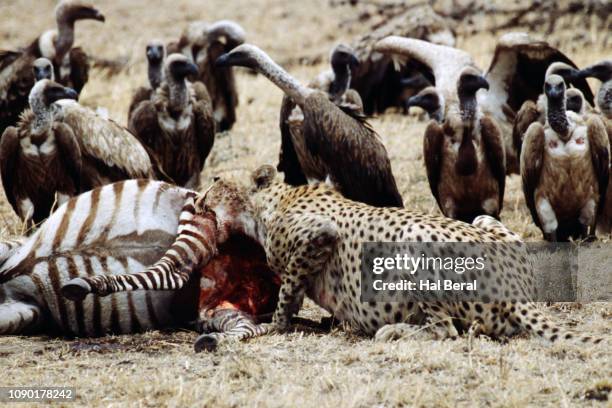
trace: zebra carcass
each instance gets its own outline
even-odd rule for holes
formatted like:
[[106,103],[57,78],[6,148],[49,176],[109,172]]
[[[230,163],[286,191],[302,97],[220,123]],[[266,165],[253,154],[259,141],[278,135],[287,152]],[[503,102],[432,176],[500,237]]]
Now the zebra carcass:
[[[144,180],[130,180],[105,186],[70,199],[48,218],[36,232],[24,240],[0,245],[0,334],[17,334],[46,331],[71,336],[98,336],[110,333],[130,333],[166,327],[185,327],[199,317],[200,326],[210,331],[228,332],[230,336],[244,337],[253,321],[253,315],[265,314],[273,310],[278,293],[278,283],[266,267],[262,248],[256,248],[246,252],[236,251],[236,241],[250,249],[253,243],[240,237],[230,237],[217,247],[215,216],[208,212],[200,217],[203,241],[196,257],[184,251],[194,242],[182,242],[178,239],[181,229],[194,236],[190,220],[197,196],[195,192],[158,181]],[[141,286],[131,285],[116,293],[87,296],[72,283],[126,274],[136,277]],[[177,254],[188,257],[185,261],[190,270],[180,269],[182,282],[173,281],[167,276],[157,280],[138,274]],[[241,269],[238,280],[235,270],[250,264],[240,257],[257,254],[264,263],[253,269]],[[255,290],[243,290],[249,286]]]

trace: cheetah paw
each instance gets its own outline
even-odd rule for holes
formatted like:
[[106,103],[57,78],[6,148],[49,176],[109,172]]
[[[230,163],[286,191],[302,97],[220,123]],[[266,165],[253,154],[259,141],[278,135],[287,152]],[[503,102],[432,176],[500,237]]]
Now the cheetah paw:
[[375,341],[380,342],[388,342],[401,339],[414,338],[431,338],[431,336],[420,326],[403,323],[397,323],[395,324],[389,324],[382,327],[375,333]]

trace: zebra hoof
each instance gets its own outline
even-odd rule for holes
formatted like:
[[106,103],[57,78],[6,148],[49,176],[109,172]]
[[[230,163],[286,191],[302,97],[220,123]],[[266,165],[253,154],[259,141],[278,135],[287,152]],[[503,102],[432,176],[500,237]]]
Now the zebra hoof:
[[75,278],[70,281],[60,289],[63,296],[71,300],[75,301],[79,301],[84,299],[92,290],[91,286],[88,282],[81,278]]
[[218,341],[215,337],[208,334],[203,334],[197,338],[194,344],[194,349],[196,353],[204,351],[210,352],[216,350],[218,345]]

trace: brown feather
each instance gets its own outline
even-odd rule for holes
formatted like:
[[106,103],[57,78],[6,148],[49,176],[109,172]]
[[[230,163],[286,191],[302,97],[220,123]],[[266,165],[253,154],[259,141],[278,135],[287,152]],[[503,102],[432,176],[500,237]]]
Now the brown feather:
[[544,158],[544,151],[545,141],[544,128],[539,122],[534,122],[528,128],[523,141],[522,150],[520,156],[522,184],[526,203],[534,222],[537,226],[541,225],[540,220],[535,207],[535,191],[539,184]]
[[438,204],[441,207],[438,188],[440,179],[442,156],[442,150],[444,136],[444,132],[441,126],[436,121],[431,121],[427,127],[425,133],[423,148],[424,150],[424,159],[428,180],[432,193]]

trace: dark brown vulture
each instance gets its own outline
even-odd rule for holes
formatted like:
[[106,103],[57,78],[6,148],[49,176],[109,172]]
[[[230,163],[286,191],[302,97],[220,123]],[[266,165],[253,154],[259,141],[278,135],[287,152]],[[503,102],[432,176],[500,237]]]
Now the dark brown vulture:
[[318,171],[331,181],[345,197],[379,207],[386,206],[402,207],[403,203],[395,182],[387,152],[380,138],[365,121],[363,116],[351,110],[344,111],[331,101],[327,93],[305,87],[274,62],[268,55],[258,48],[249,44],[244,44],[217,59],[217,66],[241,66],[253,69],[267,77],[299,106],[303,115],[302,129],[305,147],[311,163],[318,163],[324,167]]
[[428,69],[417,61],[408,61],[397,71],[391,58],[376,51],[374,47],[377,42],[388,36],[398,36],[416,38],[447,46],[455,46],[455,37],[446,20],[434,12],[428,4],[417,7],[412,7],[404,13],[387,21],[379,27],[355,40],[352,45],[361,64],[353,70],[352,87],[359,93],[363,101],[365,114],[370,115],[377,113],[384,113],[387,108],[392,107],[404,109],[404,103],[407,98],[418,92],[427,85],[422,84],[418,87],[411,87],[407,90],[404,82],[406,78],[412,78],[415,73],[422,73],[426,76],[428,84],[434,84],[433,75]]
[[87,81],[89,65],[86,54],[80,47],[73,48],[76,21],[90,19],[104,22],[104,16],[95,8],[91,5],[78,0],[61,0],[55,10],[57,29],[44,32],[26,48],[15,51],[0,51],[0,134],[7,126],[13,126],[17,123],[19,116],[28,106],[28,95],[35,81],[32,69],[33,63],[37,58],[44,57],[52,61],[56,78],[59,82],[79,92]]
[[[477,92],[481,89],[488,89],[489,85],[468,54],[460,50],[423,41],[392,36],[380,41],[375,49],[389,55],[398,63],[408,59],[417,60],[429,67],[435,78],[435,90],[427,90],[429,94],[433,93],[437,120],[432,120],[426,129],[424,144],[424,156],[430,188],[443,214],[449,217],[471,223],[476,216],[484,214],[498,218],[502,208],[505,185],[505,160],[504,141],[496,121],[482,110],[477,99]],[[444,121],[439,121],[441,115]]]
[[610,161],[610,145],[604,124],[597,115],[582,115],[566,110],[566,86],[562,77],[558,75],[551,75],[546,80],[544,87],[547,102],[546,113],[546,123],[543,125],[537,121],[530,125],[525,136],[521,154],[521,174],[526,202],[534,221],[542,231],[545,239],[553,242],[587,237],[595,232],[597,217],[603,206],[608,185]]
[[197,64],[199,72],[197,79],[205,85],[212,101],[214,117],[217,131],[223,131],[231,129],[236,119],[236,108],[238,104],[238,97],[233,70],[229,67],[216,67],[214,63],[219,56],[228,52],[245,41],[245,33],[243,28],[236,23],[228,20],[221,20],[211,24],[202,21],[192,22],[186,27],[178,41],[168,43],[168,53],[181,53]]
[[170,54],[164,62],[164,80],[150,100],[141,102],[135,110],[129,123],[129,128],[152,153],[167,177],[171,178],[176,184],[196,189],[199,184],[199,176],[204,166],[205,161],[212,148],[214,141],[214,120],[212,114],[212,105],[205,87],[201,82],[190,83],[185,79],[191,75],[197,75],[197,66],[182,54]]
[[413,106],[419,107],[427,113],[430,119],[434,120],[439,123],[443,123],[444,119],[444,113],[441,98],[434,86],[428,86],[419,92],[406,100],[405,104],[406,110]]
[[146,55],[148,67],[147,71],[149,86],[140,87],[134,92],[128,111],[128,123],[130,122],[133,112],[140,103],[146,100],[150,100],[155,90],[161,85],[163,78],[163,63],[165,56],[165,46],[160,40],[153,40],[146,45]]
[[[490,86],[489,91],[482,90],[477,94],[478,104],[484,113],[491,115],[497,122],[503,134],[506,154],[506,169],[508,173],[519,173],[518,153],[515,151],[512,131],[516,114],[526,100],[536,101],[543,87],[546,71],[551,64],[556,61],[563,62],[575,68],[575,64],[566,56],[557,49],[542,41],[533,40],[525,33],[514,32],[503,35],[499,40],[485,77]],[[593,100],[593,95],[585,79],[575,78],[571,83],[577,88],[581,90],[585,98],[590,104]],[[446,64],[458,66],[457,73],[464,64],[476,65],[469,54],[463,53],[463,61],[447,61]],[[405,54],[402,58],[396,57],[396,63],[401,66],[415,61]],[[431,65],[424,63],[426,76],[431,73]],[[435,80],[441,80],[440,76],[434,73]],[[457,78],[452,78],[448,80],[452,83]],[[417,59],[418,63],[423,63],[423,59]],[[439,88],[438,83],[434,81],[435,87]],[[423,49],[428,49],[424,44]]]
[[[327,175],[318,173],[324,166],[308,162],[309,155],[303,142],[304,138],[302,132],[303,116],[301,111],[288,95],[284,95],[281,106],[280,118],[281,146],[277,170],[283,172],[285,182],[292,185],[300,185],[308,183],[308,179],[323,181]],[[353,91],[347,94],[351,81],[351,69],[360,64],[350,47],[341,44],[333,48],[330,60],[332,69],[321,73],[309,84],[309,88],[320,90],[327,93],[334,103],[347,109],[349,104],[354,103],[356,111],[362,110],[362,103],[357,93]],[[297,146],[293,145],[296,140]]]
[[32,89],[29,97],[31,109],[23,111],[17,127],[7,127],[0,141],[0,162],[3,185],[9,201],[18,215],[29,223],[38,223],[47,217],[55,200],[60,205],[71,196],[111,182],[132,178],[150,177],[152,172],[150,159],[142,145],[125,129],[111,121],[101,118],[92,111],[79,105],[75,100],[77,96],[76,91],[47,79],[38,80]]

